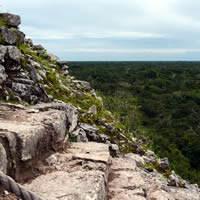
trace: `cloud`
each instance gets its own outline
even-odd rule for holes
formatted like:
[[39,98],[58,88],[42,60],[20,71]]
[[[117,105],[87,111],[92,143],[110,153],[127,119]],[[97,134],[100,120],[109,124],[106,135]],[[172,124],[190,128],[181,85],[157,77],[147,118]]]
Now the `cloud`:
[[[7,11],[21,15],[22,19],[21,29],[30,37],[35,41],[41,43],[46,47],[48,51],[56,52],[60,55],[64,56],[63,50],[66,52],[65,55],[78,60],[89,58],[93,50],[95,55],[100,54],[106,58],[106,54],[116,53],[122,60],[126,58],[125,54],[141,54],[139,58],[144,59],[144,55],[151,59],[151,55],[159,54],[165,56],[165,54],[173,55],[180,59],[179,55],[183,55],[182,59],[199,59],[199,52],[198,48],[200,44],[199,40],[200,30],[200,14],[199,10],[200,4],[199,0],[190,1],[186,0],[117,0],[59,0],[55,1],[45,0],[36,0],[32,1],[18,0],[1,0],[1,11]],[[75,51],[81,52],[78,55]]]
[[191,49],[171,48],[152,48],[146,49],[148,48],[142,49],[112,49],[94,48],[75,48],[73,49],[65,49],[62,51],[67,52],[76,52],[93,53],[109,53],[126,54],[143,54],[141,53],[150,54],[178,54],[195,53],[200,53],[200,49]]

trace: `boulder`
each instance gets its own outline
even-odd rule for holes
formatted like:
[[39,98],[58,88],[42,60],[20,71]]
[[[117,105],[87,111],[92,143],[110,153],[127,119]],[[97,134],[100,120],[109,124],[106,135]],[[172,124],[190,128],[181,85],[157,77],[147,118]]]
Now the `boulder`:
[[0,171],[1,171],[6,174],[7,172],[7,163],[8,165],[7,155],[5,150],[2,144],[0,142]]
[[47,54],[50,61],[57,61],[59,58],[53,54],[49,53]]
[[18,27],[21,23],[21,19],[19,15],[16,15],[8,13],[1,13],[0,15],[4,20],[6,24],[12,27]]
[[43,110],[52,110],[52,109],[56,110],[60,110],[65,111],[66,116],[68,120],[69,129],[69,133],[73,132],[77,126],[78,116],[78,112],[77,110],[73,105],[65,103],[49,103],[47,104],[39,104],[35,106],[36,109]]
[[95,105],[94,105],[90,107],[88,111],[88,113],[90,113],[96,115],[97,113],[97,109]]
[[4,66],[0,65],[0,88],[1,86],[5,81],[7,77],[7,73],[6,75]]
[[159,166],[162,170],[165,170],[170,169],[169,165],[168,158],[162,158],[158,160]]
[[87,136],[85,131],[83,129],[79,128],[77,130],[73,131],[70,135],[71,140],[78,142],[88,142]]
[[5,56],[7,52],[7,47],[2,45],[0,45],[0,63],[4,63],[5,59]]
[[33,49],[36,50],[41,50],[41,51],[46,49],[41,45],[33,45]]
[[17,41],[15,42],[19,45],[23,43],[24,43],[25,38],[25,34],[22,32],[16,29],[14,31],[17,36]]
[[13,62],[18,63],[16,64],[20,64],[21,53],[16,46],[7,46],[7,49],[8,59],[12,61]]
[[68,65],[68,62],[66,61],[58,61],[56,62],[59,66],[63,67],[64,65]]
[[5,43],[11,45],[16,44],[17,40],[17,36],[16,36],[15,32],[5,27],[0,27],[0,34],[2,39],[1,43]]

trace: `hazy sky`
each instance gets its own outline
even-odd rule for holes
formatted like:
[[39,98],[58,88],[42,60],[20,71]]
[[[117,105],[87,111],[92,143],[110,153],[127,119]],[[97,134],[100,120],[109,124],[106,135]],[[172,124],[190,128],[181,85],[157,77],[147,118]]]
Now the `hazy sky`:
[[21,30],[25,32],[28,37],[32,38],[35,44],[42,44],[48,51],[57,55],[60,59],[69,61],[76,60],[200,60],[200,0],[105,0],[11,0],[0,0],[1,11],[14,13],[20,15],[22,20]]

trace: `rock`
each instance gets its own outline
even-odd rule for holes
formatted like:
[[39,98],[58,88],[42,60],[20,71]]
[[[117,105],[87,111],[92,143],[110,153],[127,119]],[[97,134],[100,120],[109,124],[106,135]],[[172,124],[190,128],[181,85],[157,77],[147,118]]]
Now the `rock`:
[[95,126],[94,126],[84,123],[80,123],[79,126],[81,128],[86,132],[87,137],[89,141],[101,142],[100,135],[99,136],[98,131],[99,129]]
[[145,162],[142,156],[141,156],[137,154],[131,153],[129,153],[125,155],[125,157],[126,159],[135,161],[138,167],[140,167],[144,165],[145,163]]
[[90,91],[91,89],[90,83],[85,81],[75,80],[73,80],[73,83],[75,83],[77,88],[81,90],[81,89],[86,91]]
[[4,20],[6,24],[13,27],[17,27],[21,24],[21,20],[20,16],[8,13],[1,13],[0,15]]
[[114,144],[111,144],[109,147],[109,149],[111,153],[112,157],[113,156],[119,157],[120,153],[120,151],[118,145]]
[[[23,161],[25,162],[30,160],[39,159],[43,154],[52,149],[57,149],[61,147],[66,135],[66,124],[67,126],[66,116],[64,111],[55,110],[40,112],[33,112],[31,107],[27,108],[22,106],[18,107],[7,104],[0,104],[0,118],[1,116],[0,125],[0,137],[10,149],[6,149],[8,157],[8,160],[15,160],[15,162]],[[28,112],[30,108],[31,112]],[[17,166],[19,168],[19,162]],[[10,164],[9,167],[13,167]],[[8,153],[11,151],[13,153]]]
[[70,135],[71,139],[76,141],[77,142],[88,142],[87,136],[85,131],[83,129],[79,128],[77,130],[73,131]]
[[35,108],[41,110],[52,110],[52,109],[65,111],[65,115],[66,113],[67,120],[69,124],[69,133],[73,132],[77,126],[78,116],[78,112],[77,110],[73,105],[65,103],[51,103],[47,104],[39,104],[34,107]]
[[145,153],[146,156],[149,157],[155,157],[155,153],[153,151],[149,150],[148,149]]
[[21,53],[16,46],[7,46],[8,59],[9,59],[13,60],[11,61],[16,63],[19,64],[20,64]]
[[68,62],[66,61],[58,61],[56,62],[59,66],[63,67],[64,65],[68,65]]
[[48,165],[52,165],[57,163],[58,161],[56,156],[54,155],[49,156],[47,159],[44,160],[46,161]]
[[25,39],[25,41],[24,42],[30,46],[32,47],[33,45],[32,39],[28,38],[30,39]]
[[5,59],[5,56],[7,52],[7,47],[2,45],[0,45],[0,63],[4,63]]
[[41,50],[41,51],[46,49],[41,45],[33,45],[33,49],[36,50]]
[[0,65],[0,88],[1,86],[5,81],[7,77],[7,73],[6,75],[4,66]]
[[19,45],[23,43],[24,43],[25,38],[25,34],[22,32],[16,29],[14,31],[17,37],[16,43]]
[[59,58],[56,56],[50,53],[47,54],[50,61],[57,61]]
[[96,115],[97,113],[97,109],[95,105],[94,105],[90,107],[88,111],[88,113],[90,113]]
[[46,100],[47,102],[47,97],[44,92],[43,89],[36,85],[31,85],[24,83],[19,83],[9,80],[8,80],[6,84],[12,91],[25,101],[30,103],[31,104],[35,104],[41,101],[45,102]]
[[41,76],[39,75],[35,67],[32,65],[27,64],[26,66],[30,74],[32,80],[36,83],[40,81],[41,80],[42,80]]
[[[70,148],[68,148],[68,153],[64,154],[58,154],[56,155],[58,162],[54,164],[52,173],[42,175],[36,178],[30,182],[24,185],[24,187],[36,193],[44,199],[51,200],[55,200],[59,199],[66,200],[74,199],[79,200],[102,200],[106,199],[106,187],[108,170],[110,162],[110,157],[109,153],[108,146],[104,144],[92,143],[72,143]],[[37,186],[40,185],[40,187]]]
[[2,39],[1,43],[5,43],[11,45],[12,45],[16,44],[17,40],[17,36],[16,36],[15,32],[14,32],[9,29],[5,27],[0,27],[0,33],[2,37]]
[[165,170],[170,169],[169,165],[168,158],[162,158],[158,160],[159,166],[162,170]]
[[[0,171],[1,171],[6,174],[7,172],[7,163],[8,165],[7,155],[5,150],[2,144],[0,142]],[[1,142],[1,137],[0,140]]]

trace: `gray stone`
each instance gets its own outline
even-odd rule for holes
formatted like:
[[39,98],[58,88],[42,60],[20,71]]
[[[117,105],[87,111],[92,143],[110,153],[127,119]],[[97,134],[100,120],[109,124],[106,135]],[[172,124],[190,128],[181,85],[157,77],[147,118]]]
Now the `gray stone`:
[[7,163],[8,165],[7,155],[5,150],[2,144],[0,142],[0,171],[1,171],[6,174],[7,172]]
[[68,62],[66,61],[58,61],[56,62],[59,66],[63,67],[64,65],[68,65]]
[[0,85],[2,85],[5,81],[7,77],[7,73],[6,75],[4,66],[0,65]]
[[10,57],[7,59],[10,59],[15,62],[15,63],[20,64],[21,53],[16,46],[7,46],[8,57]]
[[0,45],[0,63],[4,63],[5,59],[5,56],[7,52],[7,47],[2,45]]
[[120,151],[118,145],[114,144],[111,144],[109,147],[109,148],[111,152],[112,157],[113,156],[117,156],[117,158],[120,154]]
[[44,47],[41,45],[33,45],[33,48],[36,50],[44,50]]
[[158,160],[159,166],[162,170],[170,169],[169,165],[168,158],[162,158]]
[[[42,175],[36,178],[29,183],[25,184],[24,187],[38,194],[42,198],[48,200],[56,200],[60,199],[65,200],[106,200],[106,190],[107,177],[110,161],[110,157],[108,147],[108,145],[96,143],[72,143],[68,150],[66,154],[60,153],[56,153],[55,155],[57,162],[53,161],[53,165],[51,169],[54,169],[52,173]],[[40,187],[37,186],[40,185]]]
[[48,165],[52,165],[57,163],[58,161],[57,157],[54,155],[49,156],[47,159],[44,160],[46,161]]
[[69,127],[69,133],[73,132],[77,126],[78,116],[78,112],[77,110],[73,105],[65,103],[50,103],[48,104],[40,104],[35,106],[36,109],[43,110],[50,110],[52,109],[65,111],[66,116],[68,121]]
[[7,25],[14,27],[18,27],[21,23],[21,19],[19,15],[16,15],[8,13],[1,13],[0,16],[3,17],[4,20]]
[[15,42],[19,45],[23,43],[24,43],[25,38],[25,34],[22,32],[16,29],[13,31],[15,32],[17,36],[17,41]]
[[[13,112],[13,108],[9,106],[0,105],[0,109],[8,109],[1,113],[0,127],[0,131],[1,135],[5,135],[3,136],[8,138],[10,148],[14,150],[16,155],[19,155],[19,160],[25,161],[36,158],[50,148],[55,148],[64,140],[66,132],[66,117],[64,111],[58,111],[58,110],[42,112],[28,112],[29,108],[17,109],[16,107]],[[16,141],[9,136],[13,134],[13,132],[16,139]]]
[[0,33],[2,37],[3,42],[10,45],[16,44],[17,38],[16,34],[12,31],[9,29],[5,27],[0,27]]
[[90,107],[88,111],[88,113],[90,113],[96,115],[97,113],[97,109],[95,105],[94,105]]
[[47,54],[50,61],[57,61],[59,58],[53,54],[51,53],[49,53]]
[[25,43],[32,47],[33,46],[33,42],[32,39],[28,38],[30,39],[25,39]]
[[85,131],[83,129],[79,128],[77,130],[73,131],[70,135],[71,138],[76,140],[76,142],[88,142],[87,136]]

